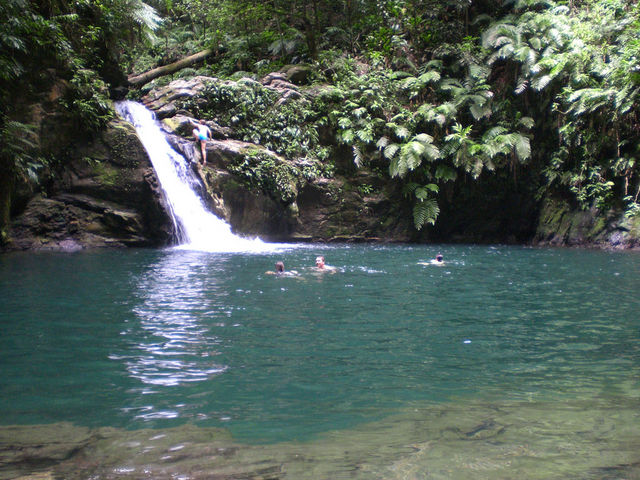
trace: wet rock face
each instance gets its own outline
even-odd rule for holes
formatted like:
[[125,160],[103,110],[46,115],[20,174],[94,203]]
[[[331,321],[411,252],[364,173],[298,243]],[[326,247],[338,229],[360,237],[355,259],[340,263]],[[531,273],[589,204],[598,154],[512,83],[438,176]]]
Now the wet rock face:
[[534,242],[539,245],[562,246],[577,246],[588,245],[606,248],[621,249],[640,248],[640,218],[627,218],[621,213],[611,212],[606,216],[594,209],[585,211],[575,208],[566,201],[558,198],[548,197],[543,200]]
[[381,241],[409,241],[410,221],[411,217],[405,212],[399,212],[398,203],[389,200],[397,194],[384,186],[374,187],[372,192],[365,194],[358,184],[359,181],[368,186],[376,182],[375,176],[368,177],[363,173],[359,179],[347,179],[339,176],[331,179],[321,179],[305,186],[301,191],[297,201],[299,212],[296,225],[295,235],[300,238],[315,241],[356,242]]
[[11,231],[12,241],[6,249],[22,249],[71,251],[86,248],[124,246],[146,246],[166,244],[172,236],[171,223],[163,204],[163,200],[154,171],[132,127],[124,121],[114,120],[102,134],[92,142],[76,146],[73,150],[73,156],[63,170],[56,174],[48,196],[39,195],[31,199],[20,214],[12,220]]

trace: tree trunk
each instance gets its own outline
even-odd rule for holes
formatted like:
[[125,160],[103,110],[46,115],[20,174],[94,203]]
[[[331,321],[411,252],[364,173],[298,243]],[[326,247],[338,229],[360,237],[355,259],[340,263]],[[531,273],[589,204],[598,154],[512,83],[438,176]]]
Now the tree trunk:
[[209,48],[193,55],[184,58],[171,64],[159,67],[153,69],[138,75],[133,75],[128,77],[128,82],[130,86],[139,87],[161,76],[173,73],[183,68],[193,65],[202,61],[213,53]]

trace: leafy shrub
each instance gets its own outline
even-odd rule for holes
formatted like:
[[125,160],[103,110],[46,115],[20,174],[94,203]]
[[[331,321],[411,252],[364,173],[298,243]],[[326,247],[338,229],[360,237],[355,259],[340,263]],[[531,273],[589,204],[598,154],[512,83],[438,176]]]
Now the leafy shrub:
[[272,197],[286,204],[290,203],[295,200],[297,193],[297,188],[301,174],[298,170],[289,164],[266,152],[259,149],[254,149],[246,152],[241,161],[229,166],[229,171],[239,176],[249,183],[252,187],[257,188]]

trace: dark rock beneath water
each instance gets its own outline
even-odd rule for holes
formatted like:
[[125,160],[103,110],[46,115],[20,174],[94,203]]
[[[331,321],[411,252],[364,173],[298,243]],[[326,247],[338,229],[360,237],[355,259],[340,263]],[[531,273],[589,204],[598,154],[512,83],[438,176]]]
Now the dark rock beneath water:
[[30,473],[35,469],[39,470],[51,467],[71,458],[90,443],[92,437],[89,428],[77,427],[67,423],[60,423],[51,425],[21,426],[8,426],[0,428],[0,478],[13,478]]

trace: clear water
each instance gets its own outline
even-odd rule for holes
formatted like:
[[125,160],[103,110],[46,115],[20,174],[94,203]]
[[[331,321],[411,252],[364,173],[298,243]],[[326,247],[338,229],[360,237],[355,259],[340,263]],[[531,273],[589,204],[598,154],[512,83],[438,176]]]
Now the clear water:
[[[275,253],[246,255],[169,250],[94,251],[69,254],[9,254],[0,257],[0,425],[30,425],[69,422],[75,426],[114,427],[135,436],[142,429],[224,428],[239,443],[273,457],[289,451],[288,478],[338,478],[337,465],[360,472],[347,478],[468,478],[553,478],[552,471],[575,478],[640,478],[640,257],[638,253],[472,246],[308,246]],[[589,463],[592,459],[632,469],[609,477]],[[265,274],[280,259],[300,275],[284,278]],[[319,470],[296,468],[293,452],[305,445],[308,469],[313,461]],[[310,268],[320,253],[338,272],[321,274]],[[441,251],[445,256],[445,266],[419,265]],[[328,453],[345,444],[339,462]],[[556,455],[565,448],[567,458],[560,463]]]

